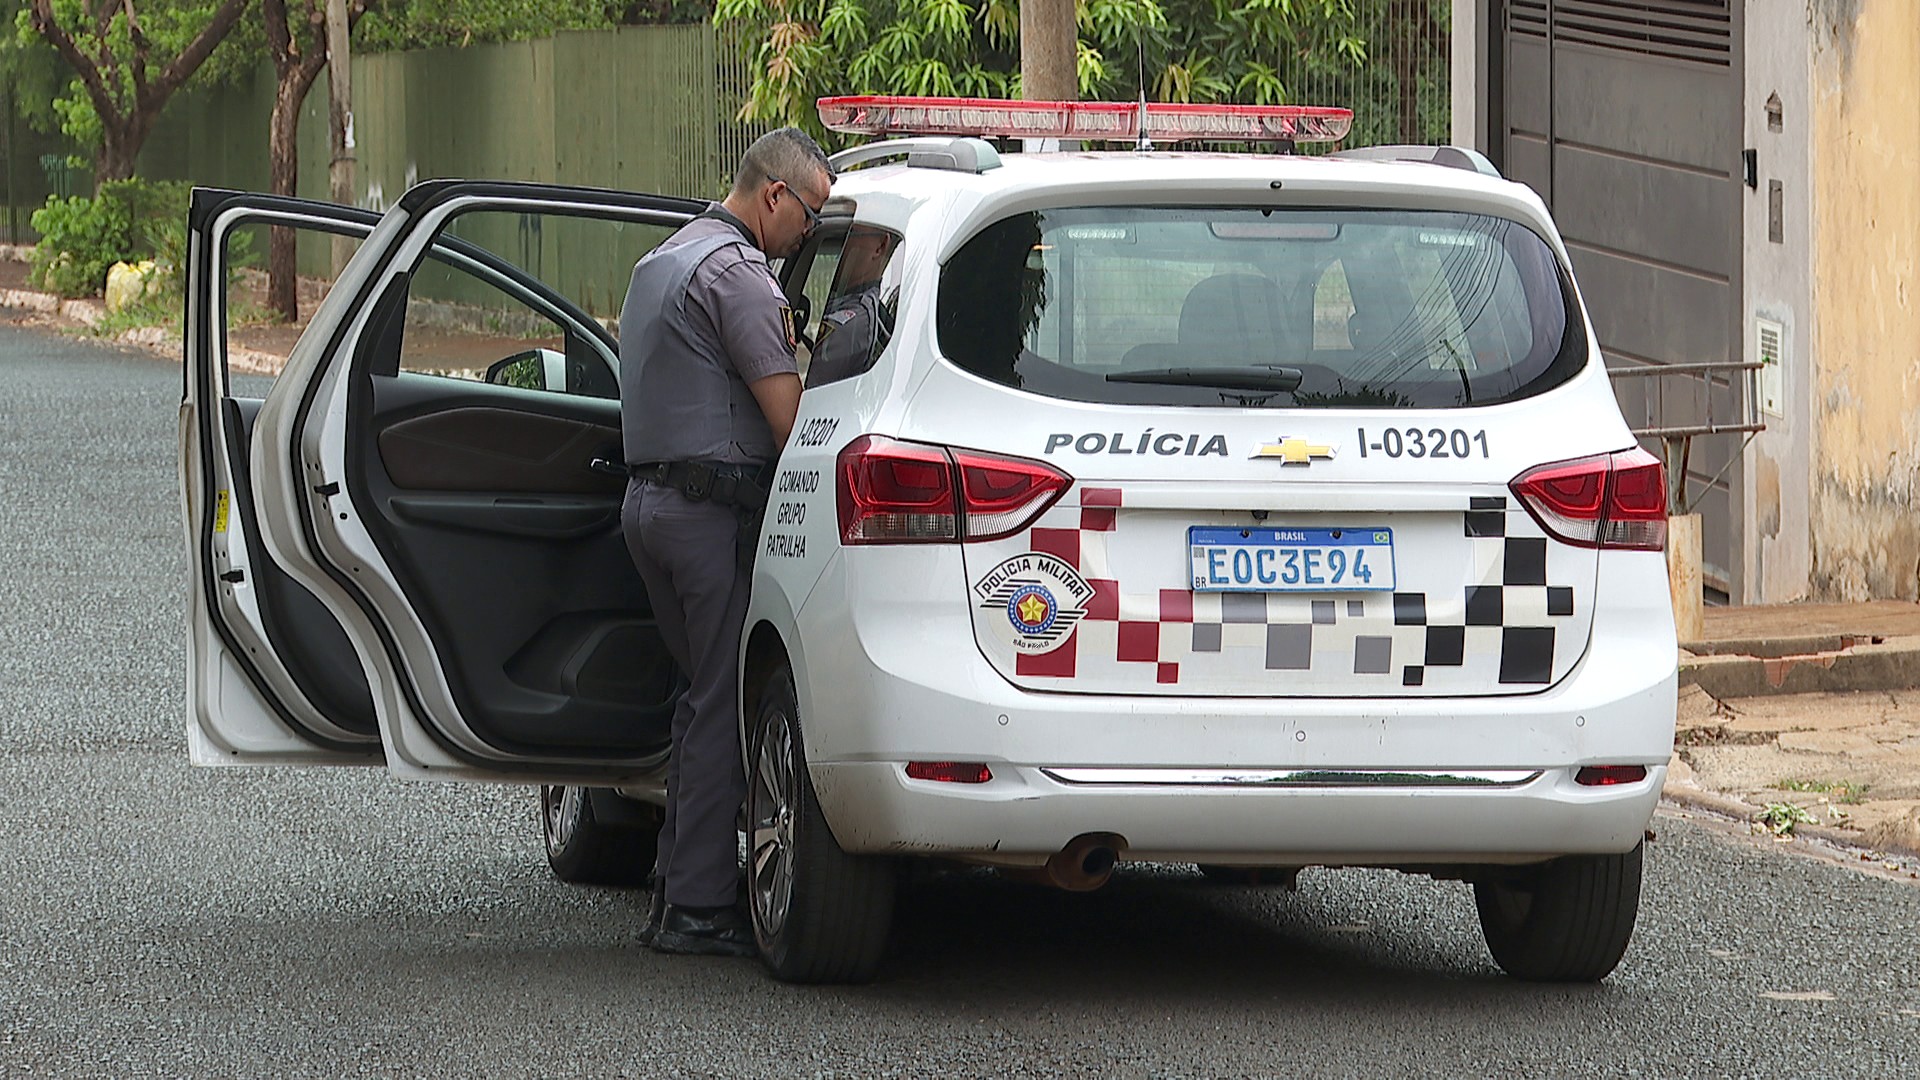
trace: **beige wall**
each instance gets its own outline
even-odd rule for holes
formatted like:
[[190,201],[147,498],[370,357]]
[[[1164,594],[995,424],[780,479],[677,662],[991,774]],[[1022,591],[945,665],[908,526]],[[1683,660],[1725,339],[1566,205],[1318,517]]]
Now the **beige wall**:
[[1913,0],[1809,0],[1807,7],[1812,43],[1813,301],[1812,444],[1810,488],[1811,591],[1817,597],[1846,600],[1920,597],[1920,520],[1913,499],[1920,477],[1920,265],[1920,5]]

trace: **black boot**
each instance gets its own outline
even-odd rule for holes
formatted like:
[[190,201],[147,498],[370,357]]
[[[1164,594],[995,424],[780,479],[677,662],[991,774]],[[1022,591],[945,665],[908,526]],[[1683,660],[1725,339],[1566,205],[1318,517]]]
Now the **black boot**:
[[667,907],[651,947],[658,953],[750,957],[756,955],[757,949],[751,925],[735,907],[699,908],[674,905]]

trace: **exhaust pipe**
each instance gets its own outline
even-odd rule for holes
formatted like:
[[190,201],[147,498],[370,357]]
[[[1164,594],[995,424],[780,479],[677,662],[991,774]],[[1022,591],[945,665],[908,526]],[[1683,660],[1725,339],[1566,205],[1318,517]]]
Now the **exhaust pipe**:
[[1076,837],[1048,859],[1045,865],[1046,878],[1050,884],[1067,891],[1084,892],[1096,890],[1106,884],[1126,847],[1126,840],[1117,834],[1105,833],[1087,833]]

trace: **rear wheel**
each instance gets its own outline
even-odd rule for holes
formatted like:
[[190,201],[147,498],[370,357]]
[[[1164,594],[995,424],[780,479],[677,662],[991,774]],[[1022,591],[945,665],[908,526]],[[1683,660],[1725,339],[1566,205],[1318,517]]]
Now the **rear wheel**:
[[611,789],[570,786],[543,786],[540,791],[545,852],[554,875],[564,882],[621,886],[643,884],[653,871],[661,817],[658,808],[624,799]]
[[1476,901],[1485,939],[1496,963],[1511,976],[1532,981],[1593,982],[1607,977],[1624,955],[1636,920],[1642,874],[1642,845],[1623,854],[1566,856],[1540,865],[1496,872],[1475,882]]
[[803,983],[863,982],[872,978],[883,955],[891,921],[895,884],[894,868],[884,859],[846,854],[838,845],[821,814],[806,765],[792,673],[784,664],[773,671],[762,693],[749,744],[748,811],[748,880],[753,925],[764,963],[779,980]]

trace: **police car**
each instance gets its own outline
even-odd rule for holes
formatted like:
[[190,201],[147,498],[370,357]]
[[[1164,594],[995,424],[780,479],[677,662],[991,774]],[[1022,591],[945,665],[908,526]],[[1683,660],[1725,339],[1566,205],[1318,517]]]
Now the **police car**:
[[[823,99],[827,124],[881,139],[843,153],[821,229],[782,268],[803,358],[836,350],[831,378],[811,379],[762,526],[741,664],[747,894],[765,963],[790,981],[864,980],[882,960],[897,875],[914,858],[994,866],[1084,891],[1130,860],[1193,864],[1221,880],[1285,880],[1306,867],[1390,867],[1471,883],[1492,958],[1522,979],[1596,981],[1622,958],[1638,911],[1642,836],[1658,799],[1674,732],[1676,647],[1665,574],[1665,473],[1622,422],[1561,239],[1540,199],[1468,150],[1381,146],[1316,155],[1182,152],[1181,142],[1338,140],[1349,117],[1338,109]],[[689,200],[544,185],[428,181],[381,215],[279,197],[196,191],[180,463],[191,567],[190,754],[198,764],[359,764],[405,778],[539,784],[549,859],[568,881],[637,881],[650,867],[677,678],[619,534],[620,444],[607,307],[633,259],[703,207]],[[270,386],[235,374],[246,335],[230,263],[240,234],[271,228],[296,237],[309,265],[332,243],[358,247]],[[1101,140],[1107,151],[1001,152],[1009,139]]]

